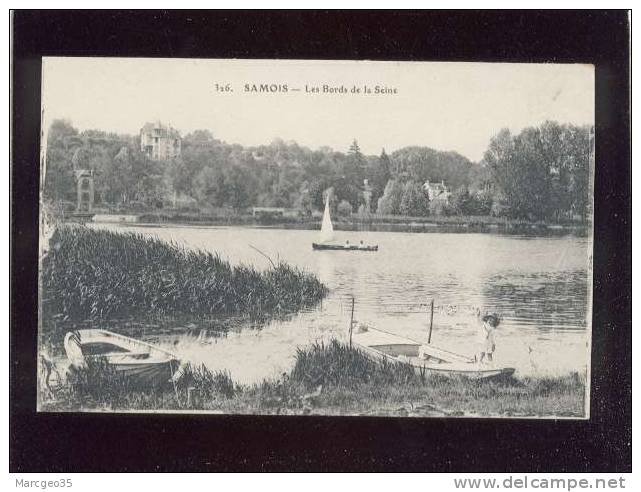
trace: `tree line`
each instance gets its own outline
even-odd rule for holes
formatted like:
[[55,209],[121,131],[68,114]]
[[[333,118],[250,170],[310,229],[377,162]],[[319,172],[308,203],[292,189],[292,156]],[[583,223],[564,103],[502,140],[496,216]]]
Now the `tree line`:
[[[47,144],[47,166],[44,191],[45,199],[72,208],[75,203],[75,170],[88,169],[94,172],[96,206],[117,210],[150,210],[168,208],[190,211],[210,211],[223,208],[240,212],[252,206],[295,208],[306,214],[323,209],[325,192],[331,188],[332,206],[343,215],[355,212],[418,216],[437,214],[490,215],[532,219],[584,219],[591,213],[590,173],[592,158],[593,128],[547,122],[539,127],[527,128],[515,135],[504,129],[492,138],[482,160],[476,163],[455,152],[444,152],[425,147],[405,147],[389,154],[383,149],[379,155],[363,155],[356,140],[343,152],[324,147],[315,150],[278,139],[267,145],[249,147],[223,142],[206,130],[198,130],[183,136],[181,156],[167,161],[152,161],[140,149],[139,136],[113,134],[97,130],[78,131],[68,120],[55,120],[49,128]],[[448,200],[430,200],[424,185],[426,181],[444,183],[451,193]]]

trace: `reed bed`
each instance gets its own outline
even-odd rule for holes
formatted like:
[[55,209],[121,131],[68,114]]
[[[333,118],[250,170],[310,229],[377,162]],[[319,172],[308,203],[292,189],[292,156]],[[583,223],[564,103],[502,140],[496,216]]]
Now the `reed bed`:
[[281,262],[262,272],[250,266],[233,266],[215,254],[191,250],[153,238],[131,233],[124,234],[82,227],[60,226],[51,238],[49,254],[42,261],[42,306],[44,316],[77,321],[124,318],[143,314],[147,318],[187,315],[195,317],[244,313],[259,315],[272,312],[293,311],[316,304],[327,294],[328,289],[312,274]]

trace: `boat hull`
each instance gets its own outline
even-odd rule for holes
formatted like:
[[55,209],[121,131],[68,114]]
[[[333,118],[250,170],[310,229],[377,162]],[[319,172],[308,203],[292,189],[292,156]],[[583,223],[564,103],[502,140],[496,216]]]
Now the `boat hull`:
[[137,386],[159,386],[169,382],[180,363],[176,360],[169,360],[162,363],[140,364],[116,363],[107,362],[116,370],[117,374],[125,377],[130,384]]
[[67,333],[64,342],[65,351],[72,365],[76,367],[82,367],[91,361],[104,360],[118,375],[126,378],[128,383],[134,386],[141,386],[145,387],[162,385],[169,382],[181,368],[180,360],[172,353],[150,344],[105,330],[90,329]]
[[373,360],[382,360],[409,365],[415,373],[421,376],[439,375],[449,377],[477,380],[510,377],[515,373],[515,368],[497,366],[490,364],[477,363],[465,356],[427,345],[389,333],[372,329],[364,333],[354,333],[353,338],[354,344]]
[[321,250],[344,251],[378,251],[378,245],[360,247],[357,245],[353,245],[347,246],[336,244],[332,244],[312,243],[313,250]]

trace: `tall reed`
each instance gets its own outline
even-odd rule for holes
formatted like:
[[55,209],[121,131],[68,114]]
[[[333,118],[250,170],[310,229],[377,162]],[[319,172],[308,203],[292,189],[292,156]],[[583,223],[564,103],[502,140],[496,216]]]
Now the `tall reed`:
[[52,237],[50,250],[41,265],[43,315],[67,320],[114,319],[139,315],[158,317],[186,315],[197,317],[221,314],[254,313],[258,314],[279,311],[293,311],[315,304],[327,294],[328,290],[314,275],[282,262],[263,273],[250,266],[233,266],[214,253],[191,250],[153,238],[131,233],[124,234],[82,227],[60,226]]

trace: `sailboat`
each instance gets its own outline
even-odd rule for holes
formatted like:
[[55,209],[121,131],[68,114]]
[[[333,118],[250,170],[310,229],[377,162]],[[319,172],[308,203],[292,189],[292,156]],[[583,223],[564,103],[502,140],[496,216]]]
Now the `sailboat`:
[[343,244],[332,242],[334,238],[334,232],[333,225],[331,220],[329,202],[329,194],[325,202],[325,206],[319,239],[320,243],[311,243],[314,250],[368,251],[378,251],[378,245],[364,245],[361,241],[361,245],[352,245],[347,242]]

